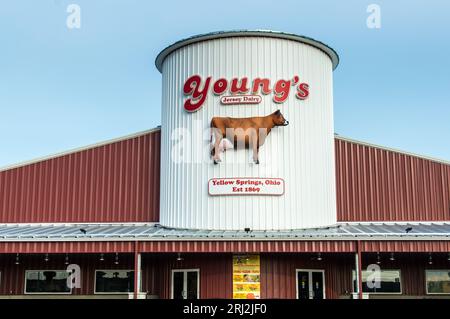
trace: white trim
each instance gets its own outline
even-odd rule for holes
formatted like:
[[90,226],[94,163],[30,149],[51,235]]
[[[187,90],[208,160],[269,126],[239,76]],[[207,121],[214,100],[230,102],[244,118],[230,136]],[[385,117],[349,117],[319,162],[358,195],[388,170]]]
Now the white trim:
[[45,156],[33,159],[2,167],[0,167],[0,172],[25,166],[33,164],[63,156],[83,151],[103,146],[126,140],[131,139],[138,137],[161,130],[160,126],[152,129],[126,135],[121,137],[115,138],[100,142],[77,148],[74,148],[66,151],[60,152]]
[[[296,280],[296,299],[299,299],[298,282],[298,273],[301,272],[307,272],[308,274],[308,279],[309,285],[308,289],[310,295],[313,282],[312,284],[312,273],[315,272],[322,273],[323,296],[323,299],[326,299],[326,295],[325,290],[326,292],[325,285],[325,270],[323,269],[296,269],[296,274],[295,272]],[[309,299],[313,299],[309,294]]]
[[335,138],[341,140],[357,144],[368,147],[376,148],[400,154],[414,157],[439,163],[447,165],[450,165],[450,161],[436,158],[424,155],[414,153],[405,151],[399,149],[387,147],[376,144],[371,143],[353,139],[335,134]]
[[[386,271],[397,271],[399,272],[400,286],[400,292],[362,292],[363,294],[372,295],[370,294],[377,295],[402,295],[403,293],[403,282],[402,273],[401,269],[381,269],[381,272]],[[352,271],[352,289],[353,293],[358,293],[354,291],[354,285],[353,281],[354,281],[353,277],[353,273],[354,271],[356,276],[356,273],[354,269]],[[363,272],[367,272],[367,270],[362,269],[361,273],[361,277],[362,275]],[[364,283],[361,278],[362,283],[364,286]]]
[[427,277],[427,272],[434,272],[432,271],[439,272],[450,272],[450,269],[425,269],[425,281],[426,295],[450,295],[450,292],[444,293],[432,293],[428,292]]
[[[200,299],[200,269],[198,268],[182,269],[184,268],[176,268],[178,269],[173,269],[171,270],[171,274],[170,291],[171,299],[174,299],[174,285],[173,287],[174,281],[174,273],[176,272],[180,272],[184,273],[183,278],[183,289],[185,289],[187,284],[187,272],[197,272],[197,300]],[[188,298],[186,297],[182,299],[186,300]]]
[[[127,295],[131,293],[134,293],[134,291],[128,292],[98,292],[96,291],[97,283],[96,281],[97,277],[96,275],[98,271],[111,272],[115,271],[134,272],[134,269],[95,269],[94,274],[94,295]],[[133,279],[133,286],[134,284],[134,277]]]
[[69,275],[71,275],[66,271],[68,270],[54,269],[35,269],[37,270],[31,269],[27,269],[29,270],[25,270],[24,290],[24,294],[27,295],[71,295],[72,293],[72,288],[68,288],[71,290],[68,292],[27,292],[27,274],[30,272],[43,272],[50,271],[59,272],[63,272]]

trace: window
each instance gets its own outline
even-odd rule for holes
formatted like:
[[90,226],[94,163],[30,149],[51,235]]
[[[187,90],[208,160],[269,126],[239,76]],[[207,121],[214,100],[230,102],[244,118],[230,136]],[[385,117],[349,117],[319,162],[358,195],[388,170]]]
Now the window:
[[130,270],[96,270],[95,275],[95,293],[128,293],[134,291],[134,271]]
[[324,270],[320,270],[312,269],[313,270],[305,269],[296,269],[297,279],[297,299],[325,299],[325,284],[324,282],[325,278],[325,274]]
[[172,285],[171,298],[176,299],[199,299],[199,269],[173,269],[172,272]]
[[426,284],[426,290],[427,294],[450,294],[450,270],[425,270]]
[[27,270],[25,273],[25,294],[71,294],[71,289],[67,285],[67,279],[69,275],[68,271],[62,270]]
[[[369,288],[367,281],[368,277],[374,273],[372,271],[368,271],[362,270],[362,289],[363,293],[369,293],[392,294],[402,294],[401,285],[401,279],[400,270],[381,270],[380,277],[380,288],[372,287],[374,288]],[[353,270],[353,287],[355,293],[357,291],[356,274]],[[369,282],[370,285],[370,279]]]

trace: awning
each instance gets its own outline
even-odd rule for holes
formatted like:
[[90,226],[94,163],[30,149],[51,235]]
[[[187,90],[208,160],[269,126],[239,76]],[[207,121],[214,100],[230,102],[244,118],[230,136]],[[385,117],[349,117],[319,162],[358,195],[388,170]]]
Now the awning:
[[330,227],[320,228],[274,231],[248,231],[242,230],[230,231],[208,230],[174,229],[163,227],[159,224],[147,223],[99,224],[0,224],[0,242],[18,242],[22,241],[31,242],[54,241],[167,241],[185,240],[216,241],[224,240],[237,241],[286,240],[290,241],[303,240],[441,240],[450,240],[450,223],[442,222],[374,223],[339,223]]

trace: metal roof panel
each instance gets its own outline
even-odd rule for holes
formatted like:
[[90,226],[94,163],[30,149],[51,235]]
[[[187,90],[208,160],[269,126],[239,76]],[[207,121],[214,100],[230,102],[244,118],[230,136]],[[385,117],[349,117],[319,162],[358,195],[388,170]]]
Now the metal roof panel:
[[[274,239],[315,239],[319,238],[334,239],[376,238],[387,239],[394,237],[401,237],[407,239],[416,239],[429,236],[447,239],[450,234],[450,222],[446,223],[339,223],[331,227],[282,231],[257,231],[245,232],[241,230],[233,231],[174,229],[166,228],[159,225],[147,225],[125,224],[120,225],[92,224],[85,225],[69,224],[52,225],[44,224],[30,224],[0,225],[0,238],[11,240],[23,240],[38,241],[44,238],[48,238],[64,240],[85,240],[89,239],[108,240],[138,240],[191,239],[189,240],[204,239],[216,240],[225,239],[241,240]],[[408,227],[413,228],[409,233],[405,232]],[[81,232],[80,229],[85,229],[86,233]]]

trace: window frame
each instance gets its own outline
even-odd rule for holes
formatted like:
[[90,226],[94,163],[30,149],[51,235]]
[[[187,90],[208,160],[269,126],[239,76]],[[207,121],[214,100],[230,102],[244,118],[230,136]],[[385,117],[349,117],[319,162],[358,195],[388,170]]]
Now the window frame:
[[425,274],[424,278],[425,282],[425,291],[426,295],[450,295],[450,292],[444,293],[440,293],[430,292],[428,291],[427,276],[427,272],[446,272],[450,273],[450,269],[425,269]]
[[[134,289],[135,291],[136,287],[134,287],[133,291],[127,292],[97,292],[97,280],[96,282],[97,277],[96,275],[98,271],[108,271],[106,272],[114,271],[133,272],[134,272],[134,269],[96,269],[94,272],[94,295],[127,295],[131,293],[134,293]],[[134,285],[134,275],[133,277],[133,287]]]
[[[380,270],[381,272],[386,271],[398,271],[400,282],[399,280],[400,286],[400,292],[366,292],[362,291],[363,294],[368,294],[381,295],[385,294],[386,295],[402,295],[403,293],[403,284],[402,273],[401,269],[382,269]],[[355,288],[353,283],[356,279],[353,278],[353,275],[354,273],[356,278],[356,271],[352,269],[352,289],[353,293],[357,293],[354,288]],[[368,270],[362,270],[362,272],[366,271]],[[364,285],[364,282],[361,283]]]
[[[296,300],[299,300],[298,281],[298,273],[301,272],[308,272],[308,279],[311,285],[312,285],[312,273],[314,272],[318,272],[322,273],[323,283],[323,299],[321,300],[326,300],[326,289],[325,280],[326,282],[325,275],[325,269],[304,269],[296,268],[295,273],[296,294]],[[308,297],[308,300],[312,300],[314,299],[309,299]],[[309,286],[308,289],[309,291]]]
[[68,274],[69,277],[70,273],[66,270],[56,269],[27,269],[29,270],[25,270],[24,281],[24,294],[27,295],[70,295],[73,293],[73,289],[69,288],[70,292],[27,292],[27,274],[31,272],[45,272],[49,271],[60,272],[64,272]]
[[[193,299],[196,300],[200,300],[200,268],[173,268],[175,269],[171,269],[171,273],[170,290],[170,299],[174,300],[174,288],[173,290],[174,276],[175,272],[181,272],[187,274],[187,272],[197,272],[197,299]],[[181,300],[193,300],[191,299],[184,299],[184,298]]]

